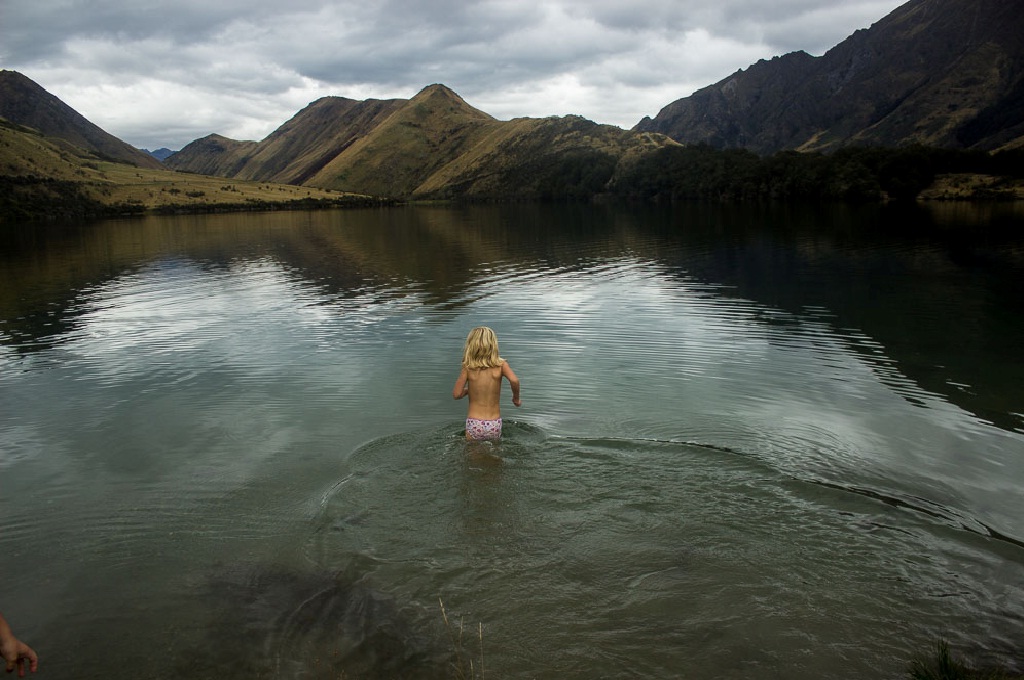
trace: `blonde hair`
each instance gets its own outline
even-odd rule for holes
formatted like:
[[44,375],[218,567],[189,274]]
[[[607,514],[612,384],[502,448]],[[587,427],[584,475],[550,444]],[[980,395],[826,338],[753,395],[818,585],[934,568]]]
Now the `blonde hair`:
[[488,327],[475,327],[469,332],[465,344],[462,363],[464,368],[471,369],[491,368],[501,365],[504,361],[499,355],[497,338],[493,330]]

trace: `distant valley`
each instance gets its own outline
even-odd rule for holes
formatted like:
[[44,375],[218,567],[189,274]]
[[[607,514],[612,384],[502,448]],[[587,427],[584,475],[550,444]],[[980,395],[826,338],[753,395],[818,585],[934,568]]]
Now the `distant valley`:
[[165,147],[152,151],[147,149],[143,149],[144,152],[149,154],[158,160],[162,161],[166,160],[170,156],[177,152],[175,151]]

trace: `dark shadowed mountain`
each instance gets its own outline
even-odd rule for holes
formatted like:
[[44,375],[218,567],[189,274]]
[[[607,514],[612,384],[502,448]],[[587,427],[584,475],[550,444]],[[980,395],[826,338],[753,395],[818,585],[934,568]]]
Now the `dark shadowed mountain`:
[[851,144],[893,146],[915,143],[949,148],[996,149],[1024,146],[1024,12],[1019,2],[1004,0],[911,0],[868,29],[858,31],[819,58],[798,52],[757,63],[662,109],[654,119],[644,118],[634,130],[659,132],[685,144],[706,144],[719,148],[745,148],[764,154],[786,149],[830,150]]
[[153,151],[146,149],[141,149],[145,152],[149,154],[155,158],[161,161],[165,160],[165,159],[176,152],[165,147],[161,148]]
[[261,142],[237,141],[214,135],[197,140],[166,160],[168,166],[177,170],[250,180],[294,183],[320,188],[403,198],[534,198],[583,196],[602,192],[622,168],[649,152],[675,143],[662,135],[627,131],[574,116],[500,121],[473,107],[444,85],[430,85],[411,99],[355,101],[331,96],[313,102]]
[[90,122],[79,113],[27,77],[15,71],[0,70],[0,117],[13,123],[35,129],[47,136],[62,139],[78,147],[94,153],[99,157],[148,168],[162,168],[161,162],[149,154],[129,145]]
[[195,140],[176,153],[165,159],[165,165],[171,169],[206,175],[229,177],[237,177],[257,148],[257,143],[253,141],[238,141],[216,134],[212,134]]

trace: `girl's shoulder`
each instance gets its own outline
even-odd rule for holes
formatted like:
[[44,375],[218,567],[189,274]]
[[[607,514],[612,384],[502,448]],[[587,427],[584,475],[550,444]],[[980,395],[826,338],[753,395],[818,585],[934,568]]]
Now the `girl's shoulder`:
[[491,372],[502,369],[507,363],[502,358],[499,362],[493,365],[484,366],[473,368],[468,368],[464,369],[470,373]]

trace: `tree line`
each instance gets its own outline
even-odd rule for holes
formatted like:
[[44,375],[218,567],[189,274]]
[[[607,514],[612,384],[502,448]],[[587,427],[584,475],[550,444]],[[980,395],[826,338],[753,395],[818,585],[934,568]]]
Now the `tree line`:
[[982,174],[1016,178],[1024,177],[1024,150],[1018,149],[993,153],[914,146],[893,148],[849,147],[828,154],[785,151],[763,157],[744,149],[722,150],[704,146],[664,147],[646,156],[619,174],[609,186],[612,196],[645,200],[712,200],[725,201],[774,199],[876,201],[883,197],[897,200],[914,199],[940,175],[959,173]]

